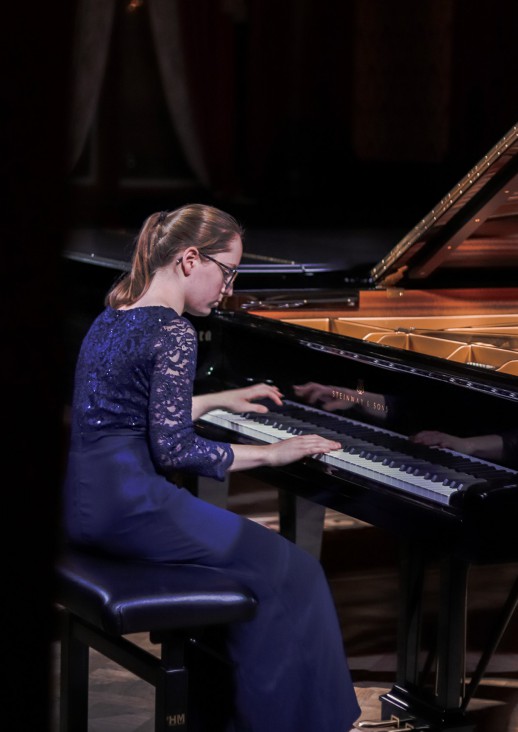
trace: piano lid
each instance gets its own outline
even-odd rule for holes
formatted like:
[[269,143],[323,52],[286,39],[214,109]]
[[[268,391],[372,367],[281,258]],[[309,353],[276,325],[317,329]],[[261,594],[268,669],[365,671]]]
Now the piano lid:
[[410,288],[422,287],[516,285],[518,281],[518,125],[515,125],[421,221],[371,270],[370,277],[375,284],[384,287],[395,285]]
[[[236,290],[271,287],[278,293],[285,286],[304,288],[355,287],[368,284],[378,287],[396,286],[411,289],[421,288],[517,286],[518,280],[518,124],[513,127],[415,227],[398,241],[399,232],[395,231],[387,238],[387,231],[378,230],[315,232],[303,229],[286,232],[269,230],[247,230],[245,251],[239,268],[240,276]],[[64,258],[121,271],[129,270],[136,229],[73,229],[69,234]]]
[[[239,267],[240,281],[249,284],[253,278],[253,287],[270,277],[280,288],[294,276],[299,276],[299,284],[308,287],[319,281],[319,274],[328,273],[337,275],[324,282],[334,287],[343,283],[343,273],[362,267],[365,272],[389,250],[391,244],[387,244],[387,230],[381,229],[315,231],[303,229],[285,229],[252,228],[245,230],[245,250]],[[69,232],[64,253],[66,259],[123,272],[129,270],[134,243],[139,229],[122,228],[112,229],[75,228]],[[391,242],[396,241],[401,232],[392,231]],[[344,248],[344,240],[354,242],[354,246]]]

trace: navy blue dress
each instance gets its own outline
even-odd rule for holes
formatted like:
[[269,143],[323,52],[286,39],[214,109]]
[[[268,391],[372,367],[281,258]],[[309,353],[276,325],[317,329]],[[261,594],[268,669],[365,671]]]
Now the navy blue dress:
[[188,562],[222,568],[252,589],[259,601],[256,619],[232,627],[227,648],[235,667],[235,694],[233,719],[229,728],[237,732],[347,732],[360,713],[344,653],[342,637],[328,583],[318,561],[275,532],[245,518],[202,501],[165,477],[172,469],[222,479],[234,458],[230,444],[203,439],[195,433],[191,415],[197,344],[196,332],[190,322],[167,307],[146,307],[123,311],[108,307],[96,318],[83,342],[76,369],[70,447],[64,494],[64,527],[68,540],[112,554],[161,562]]

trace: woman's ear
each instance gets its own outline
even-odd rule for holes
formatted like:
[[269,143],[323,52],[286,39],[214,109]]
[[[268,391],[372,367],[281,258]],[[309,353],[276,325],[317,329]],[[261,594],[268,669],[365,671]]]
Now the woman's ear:
[[182,254],[182,265],[184,273],[187,277],[191,272],[192,268],[196,265],[199,260],[199,254],[197,248],[193,246],[189,246]]

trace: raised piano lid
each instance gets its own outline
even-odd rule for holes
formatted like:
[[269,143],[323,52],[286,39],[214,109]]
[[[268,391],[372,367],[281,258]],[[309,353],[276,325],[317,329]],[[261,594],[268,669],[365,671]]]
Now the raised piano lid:
[[[343,269],[348,270],[343,282],[347,287],[324,292],[309,290],[284,295],[278,290],[268,298],[268,292],[261,293],[260,301],[264,308],[274,309],[277,305],[288,311],[292,303],[307,310],[314,306],[345,300],[348,306],[353,304],[355,293],[359,288],[372,290],[392,288],[409,289],[460,288],[498,288],[501,297],[506,297],[505,287],[516,288],[518,281],[518,123],[505,135],[429,213],[369,270],[360,266],[350,267],[347,242],[342,242]],[[236,296],[227,303],[229,309],[243,306],[254,310],[254,293],[246,290],[238,280]],[[334,266],[338,268],[335,252]],[[321,246],[318,241],[313,246]]]
[[293,292],[256,301],[250,293],[236,294],[234,306],[268,318],[407,351],[460,364],[472,365],[518,377],[518,125],[515,125],[469,172],[370,272],[361,282],[348,277],[346,290],[301,293],[298,301]]
[[450,285],[461,287],[468,285],[501,286],[506,283],[515,286],[518,282],[518,125],[515,125],[421,221],[371,270],[372,282],[383,286],[428,287]]

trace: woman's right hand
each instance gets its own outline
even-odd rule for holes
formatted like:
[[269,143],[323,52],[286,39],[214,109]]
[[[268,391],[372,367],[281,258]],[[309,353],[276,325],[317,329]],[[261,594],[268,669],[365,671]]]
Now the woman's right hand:
[[285,465],[310,456],[315,456],[335,450],[341,449],[341,445],[338,441],[333,441],[315,434],[310,434],[293,437],[266,446],[268,454],[268,466],[275,467]]
[[232,444],[234,460],[229,470],[234,471],[244,470],[262,466],[271,467],[277,467],[289,464],[310,456],[315,456],[342,448],[340,443],[323,437],[317,434],[309,434],[289,438],[267,445],[252,445]]

